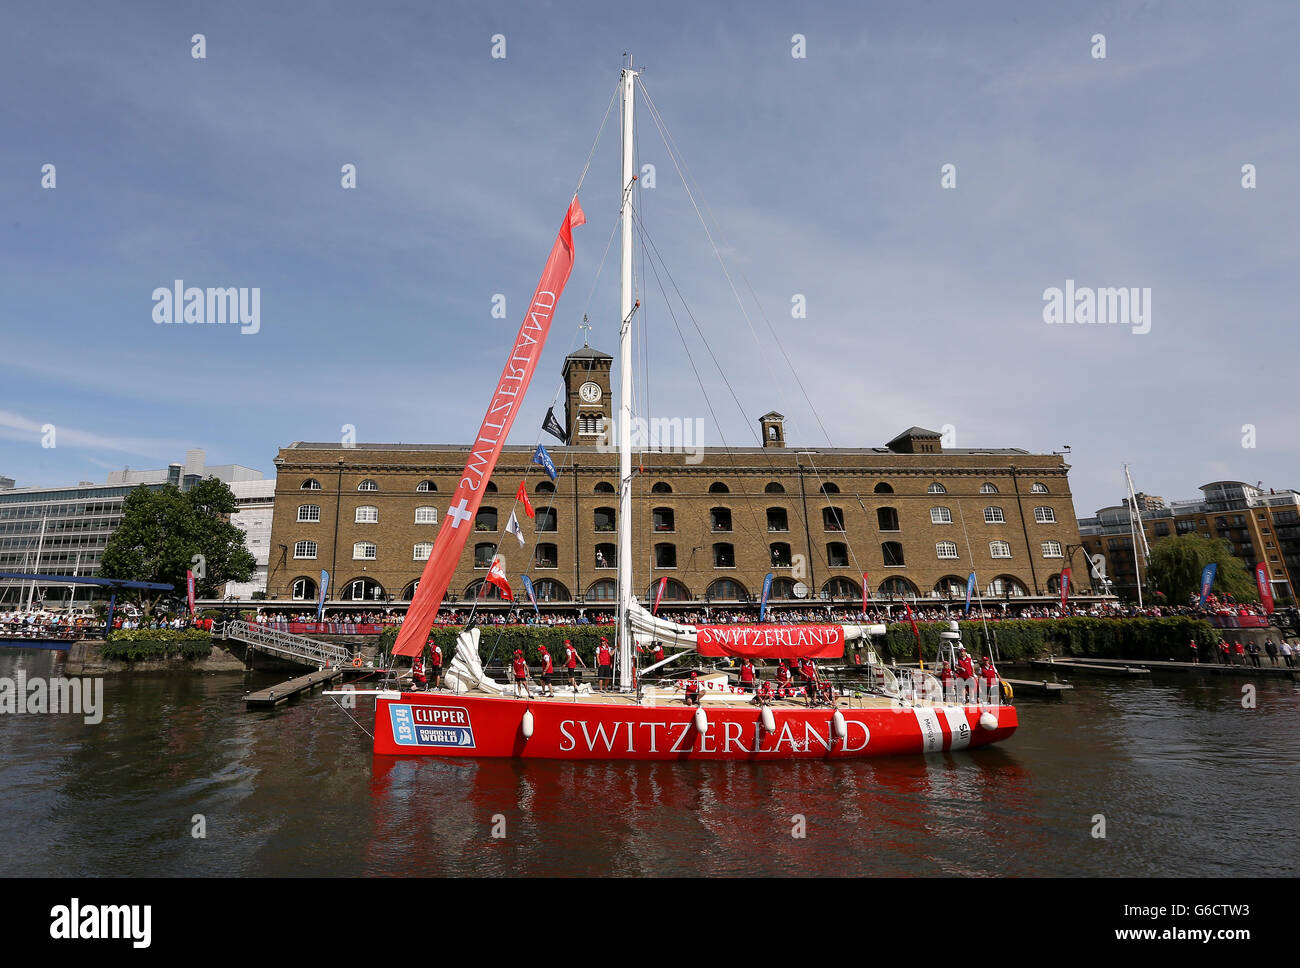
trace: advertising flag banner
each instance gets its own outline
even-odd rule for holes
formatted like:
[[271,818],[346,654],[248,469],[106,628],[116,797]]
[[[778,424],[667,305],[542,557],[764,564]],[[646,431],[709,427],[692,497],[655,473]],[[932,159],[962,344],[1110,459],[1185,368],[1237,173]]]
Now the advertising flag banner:
[[515,512],[512,510],[504,530],[507,533],[514,534],[517,538],[521,548],[526,544],[526,540],[523,534]]
[[516,494],[516,500],[522,503],[526,515],[531,519],[535,519],[535,511],[530,502],[527,493],[525,482],[521,481],[519,488]]
[[863,605],[862,610],[864,614],[868,611],[869,586],[868,573],[864,572],[862,578],[862,585]]
[[493,559],[491,567],[485,581],[499,588],[507,600],[513,601],[513,595],[505,572],[503,559],[498,556]]
[[537,602],[534,587],[528,575],[523,575],[521,579],[527,595],[534,608],[537,617],[540,618],[540,611]]
[[976,582],[976,574],[973,570],[969,576],[967,582],[965,602],[965,609],[964,614],[969,614],[969,610],[974,589]]
[[321,569],[320,590],[318,601],[317,622],[322,621],[324,603],[327,597],[327,592],[330,581],[330,575],[327,570]]
[[553,407],[547,409],[548,410],[542,426],[544,430],[557,438],[562,444],[567,443],[568,439],[567,434],[556,418],[553,411]]
[[1199,600],[1199,606],[1203,608],[1212,587],[1217,570],[1217,562],[1211,562],[1204,567],[1201,580],[1201,588]]
[[1267,570],[1267,565],[1261,561],[1256,568],[1256,578],[1261,602],[1264,606],[1266,613],[1271,615],[1274,611],[1274,600]]
[[538,444],[531,462],[542,466],[550,479],[553,481],[557,479],[558,473],[550,456],[542,444]]
[[762,588],[759,620],[760,624],[764,621],[766,609],[773,580],[773,573],[768,573],[765,577]]
[[805,657],[818,658],[835,658],[843,655],[845,642],[843,625],[811,625],[785,626],[706,625],[697,627],[696,650],[700,656],[713,657],[727,656],[776,659]]
[[1060,578],[1061,606],[1064,608],[1067,602],[1071,578],[1071,569],[1068,567],[1061,572]]
[[191,616],[195,613],[195,581],[193,572],[190,570],[186,571],[188,608]]

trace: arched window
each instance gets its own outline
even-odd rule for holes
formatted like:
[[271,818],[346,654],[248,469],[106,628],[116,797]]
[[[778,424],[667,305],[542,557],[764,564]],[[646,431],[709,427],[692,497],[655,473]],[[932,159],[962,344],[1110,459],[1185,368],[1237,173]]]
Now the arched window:
[[952,524],[952,517],[950,509],[945,506],[931,507],[931,519],[933,524]]
[[846,544],[841,542],[832,542],[827,544],[827,563],[829,567],[848,567],[848,549]]
[[936,554],[938,559],[956,559],[959,557],[957,543],[950,541],[941,541],[936,543]]
[[558,521],[556,509],[550,508],[541,508],[536,510],[535,515],[535,530],[538,532],[556,532],[558,529]]
[[676,568],[677,564],[676,549],[674,544],[668,543],[660,543],[654,545],[654,552],[655,568],[660,569]]
[[998,540],[990,542],[990,556],[993,558],[1012,558],[1011,547],[1008,542]]
[[777,542],[769,544],[770,560],[770,565],[774,568],[790,568],[792,564],[791,552],[791,548],[789,544],[784,542]]
[[710,509],[710,523],[712,532],[730,532],[733,530],[731,509],[723,507],[715,507]]
[[416,579],[408,584],[403,591],[400,600],[405,601],[410,601],[414,596],[420,583],[420,579]]
[[878,593],[880,597],[888,599],[893,598],[915,598],[919,596],[916,586],[906,579],[900,576],[893,576],[888,578],[879,586]]
[[842,509],[835,507],[827,507],[822,510],[824,531],[841,532],[845,531]]
[[785,508],[773,507],[767,509],[766,515],[767,519],[767,528],[769,532],[789,532],[788,513]]
[[572,598],[567,588],[561,583],[552,579],[543,579],[534,583],[534,591],[538,600],[543,602],[552,601],[568,601]]
[[938,482],[933,482],[928,486],[927,493],[932,494],[945,494],[946,492],[944,485]]
[[652,525],[655,532],[675,532],[675,519],[673,509],[661,507],[659,508],[654,508],[652,512]]
[[[687,588],[679,581],[669,578],[665,584],[661,601],[691,601],[691,595]],[[651,606],[659,592],[659,580],[654,580],[646,590],[645,603]]]
[[429,480],[424,480],[419,483],[416,488],[416,493],[436,492],[437,488],[435,483]]
[[316,581],[309,577],[299,577],[293,581],[291,596],[294,600],[313,600],[317,598],[317,585]]
[[534,564],[537,569],[553,569],[558,567],[558,552],[557,545],[550,543],[539,543],[536,547],[534,555]]
[[585,598],[589,601],[614,601],[617,596],[617,589],[615,581],[611,579],[602,579],[593,583],[588,589]]
[[861,586],[855,581],[842,577],[835,577],[825,583],[822,590],[823,598],[834,599],[850,599],[861,600]]
[[437,524],[437,508],[430,506],[422,506],[415,509],[414,524]]
[[384,589],[377,580],[367,577],[353,580],[344,585],[341,600],[348,601],[366,601],[371,602],[382,601],[384,597]]
[[474,555],[474,567],[477,569],[486,569],[490,568],[496,553],[497,544],[490,542],[483,542],[475,544]]
[[498,600],[504,600],[504,594],[498,586],[483,579],[477,579],[468,585],[465,592],[466,599]]
[[658,494],[667,494],[672,493],[672,489],[670,485],[665,482],[661,481],[654,484],[651,489],[651,493]]
[[734,545],[727,543],[715,543],[713,546],[713,559],[715,568],[731,568],[735,567]]
[[744,586],[739,582],[732,579],[718,579],[709,585],[705,595],[712,601],[748,601],[748,594]]
[[322,486],[319,481],[313,478],[309,478],[300,484],[300,489],[307,490],[321,490]]
[[353,560],[376,560],[377,554],[377,545],[373,542],[362,541],[354,543],[353,548]]
[[995,578],[988,586],[985,593],[991,597],[1025,597],[1028,593],[1026,588],[1019,580],[1012,576],[1003,575]]
[[986,524],[998,524],[1005,523],[1004,513],[1002,508],[994,506],[984,508],[984,520]]
[[1061,575],[1058,573],[1048,577],[1046,585],[1048,593],[1052,595],[1059,595],[1061,590]]
[[418,561],[427,561],[431,553],[433,546],[433,542],[419,542],[414,545],[413,554],[413,560]]
[[615,509],[608,507],[601,507],[595,509],[593,513],[593,527],[596,532],[612,532],[616,530],[616,514]]
[[497,485],[494,482],[490,480],[487,484],[485,488],[485,493],[497,493],[498,491]]
[[294,551],[294,559],[316,559],[318,548],[317,542],[309,540],[295,542]]
[[764,492],[770,494],[774,494],[785,493],[785,488],[779,482],[770,482],[765,487]]
[[877,509],[878,525],[878,529],[883,532],[900,530],[899,525],[899,521],[897,509],[893,507],[881,507]]
[[873,493],[882,494],[891,494],[895,492],[891,485],[885,482],[881,482],[876,484],[873,489]]
[[938,597],[963,600],[965,599],[966,580],[956,576],[945,576],[935,584],[934,591]]
[[377,523],[378,519],[378,508],[374,506],[360,506],[356,508],[354,523]]
[[886,567],[905,567],[903,547],[900,542],[885,542],[881,544],[883,561]]
[[548,480],[540,480],[534,489],[534,494],[554,494],[556,489],[553,483]]
[[612,569],[617,567],[617,546],[611,543],[602,543],[596,545],[594,555],[594,566],[598,569]]
[[1050,493],[1048,488],[1043,482],[1035,482],[1031,488],[1031,493]]
[[475,532],[495,532],[498,528],[498,520],[497,509],[493,507],[481,506],[475,516]]
[[594,493],[616,493],[616,489],[611,483],[604,481],[600,481],[595,484],[594,489]]
[[365,479],[358,486],[358,491],[376,491],[380,489],[377,482],[372,479]]
[[836,494],[840,493],[840,490],[836,484],[830,482],[826,482],[821,485],[819,489],[822,494]]
[[986,482],[981,485],[980,490],[980,494],[995,494],[999,493],[998,487],[990,482]]
[[1056,518],[1054,509],[1050,507],[1035,507],[1034,511],[1034,515],[1036,523],[1056,523]]
[[796,584],[794,580],[789,578],[774,578],[769,595],[770,600],[791,600],[796,598],[795,590]]
[[730,489],[727,485],[721,482],[715,482],[710,485],[708,491],[711,493],[729,493]]
[[321,518],[321,510],[320,506],[314,505],[303,505],[298,507],[297,516],[298,523],[306,523],[319,522]]

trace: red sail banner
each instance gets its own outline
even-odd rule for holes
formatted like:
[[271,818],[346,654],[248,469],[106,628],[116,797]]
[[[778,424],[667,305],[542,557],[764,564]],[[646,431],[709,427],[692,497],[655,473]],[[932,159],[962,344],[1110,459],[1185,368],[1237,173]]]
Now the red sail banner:
[[570,204],[501,376],[495,387],[483,423],[471,447],[469,457],[438,534],[393,650],[396,655],[415,656],[423,649],[472,527],[489,479],[499,457],[540,358],[556,306],[568,280],[574,261],[573,229],[587,221],[576,195]]
[[832,658],[844,655],[845,636],[842,625],[817,624],[790,626],[706,625],[697,627],[696,651],[702,656],[716,657],[729,656],[760,658]]
[[1268,615],[1274,612],[1274,600],[1266,564],[1262,562],[1256,566],[1256,578],[1260,599]]
[[657,614],[657,610],[667,585],[668,577],[662,577],[656,594],[652,610],[652,615]]

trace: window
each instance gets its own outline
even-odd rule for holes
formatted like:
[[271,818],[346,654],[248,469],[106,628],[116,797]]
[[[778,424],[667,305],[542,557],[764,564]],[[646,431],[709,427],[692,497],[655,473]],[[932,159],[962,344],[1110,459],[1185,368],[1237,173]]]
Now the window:
[[999,507],[986,507],[984,510],[984,519],[986,524],[1000,524],[1005,522],[1003,510]]
[[857,583],[847,578],[838,577],[830,580],[823,586],[823,598],[834,599],[845,599],[860,600],[861,588]]
[[1004,541],[994,541],[990,543],[990,556],[993,558],[1012,558],[1010,544]]
[[542,601],[567,601],[571,599],[566,587],[557,581],[549,579],[544,579],[534,583],[534,589],[537,598]]
[[789,530],[787,510],[783,508],[767,508],[767,528],[769,532],[786,532]]
[[294,559],[315,559],[317,556],[317,545],[316,541],[304,540],[295,543],[294,550]]
[[416,488],[416,493],[437,492],[437,487],[431,480],[424,480],[419,483]]
[[655,567],[661,569],[677,568],[677,562],[675,545],[670,543],[662,543],[654,545],[654,551]]
[[957,543],[950,541],[941,541],[936,544],[936,554],[939,559],[956,559],[959,557]]
[[995,494],[999,493],[997,486],[989,482],[986,482],[980,486],[980,494]]
[[734,547],[729,543],[714,543],[713,548],[714,568],[731,568],[735,567]]
[[601,435],[603,429],[602,424],[602,416],[594,414],[580,413],[578,416],[578,434],[584,436],[596,436]]
[[822,484],[819,490],[823,494],[836,494],[840,493],[840,490],[836,484],[829,482]]
[[795,598],[795,583],[792,579],[786,578],[776,578],[772,583],[769,598],[772,600],[789,600]]
[[902,545],[898,542],[886,542],[881,545],[882,551],[882,556],[886,567],[901,567],[905,566],[904,554]]
[[427,561],[431,553],[433,546],[433,542],[419,542],[414,545],[413,556],[413,560],[418,561]]
[[555,494],[555,487],[553,483],[548,480],[543,480],[538,482],[534,489],[535,494]]
[[728,486],[721,482],[713,482],[709,488],[709,493],[729,493],[730,491]]
[[300,489],[307,490],[321,490],[322,486],[318,480],[314,479],[307,479],[300,484]]
[[1031,488],[1031,493],[1049,493],[1048,487],[1043,482],[1035,482]]
[[736,581],[729,579],[718,579],[711,584],[706,591],[706,597],[712,600],[725,600],[744,601],[748,599],[748,595],[743,585]]
[[475,532],[495,532],[498,528],[498,522],[497,509],[494,507],[480,507],[475,518]]
[[827,563],[829,567],[848,567],[848,555],[847,544],[840,542],[832,542],[827,544]]
[[474,567],[477,569],[485,569],[490,568],[496,553],[497,544],[489,542],[475,544],[474,555]]
[[297,521],[300,523],[307,522],[319,522],[321,518],[321,510],[320,506],[312,505],[303,505],[298,507]]
[[317,598],[317,587],[316,583],[313,579],[305,577],[300,577],[294,581],[292,588],[292,598],[295,600],[308,600]]
[[733,530],[732,523],[732,517],[730,509],[723,507],[715,507],[710,510],[710,523],[712,532],[730,532]]
[[[654,484],[651,489],[651,493],[657,494],[661,493],[665,494],[672,493],[672,489],[670,485],[661,481]],[[613,489],[611,485],[610,490],[612,493]]]
[[675,531],[675,519],[673,510],[669,508],[655,508],[652,513],[653,525],[653,530],[657,532],[671,532]]
[[1062,547],[1060,541],[1046,541],[1041,544],[1043,557],[1048,558],[1059,558],[1063,557]]
[[487,493],[497,493],[498,489],[496,484],[493,481],[489,480],[484,490],[486,494]]
[[764,492],[770,494],[785,493],[785,488],[780,483],[774,482],[770,482],[765,487]]
[[414,524],[437,524],[437,508],[430,506],[422,506],[415,509]]
[[879,531],[896,531],[900,530],[897,510],[892,507],[882,507],[877,509],[878,527]]
[[593,527],[596,532],[612,532],[616,530],[616,518],[615,509],[608,507],[602,507],[594,509],[593,516]]
[[360,491],[375,491],[379,490],[378,484],[372,479],[366,479],[359,484],[357,489]]
[[555,509],[551,508],[542,508],[535,511],[535,530],[538,532],[557,532],[557,513]]
[[594,564],[597,569],[602,569],[607,568],[611,569],[617,567],[617,549],[615,545],[611,543],[603,543],[596,546],[594,554]]
[[885,482],[881,482],[876,484],[873,490],[873,493],[882,494],[892,494],[894,491],[891,485]]
[[931,508],[931,519],[933,524],[952,524],[952,519],[951,512],[949,508],[942,506]]
[[1035,521],[1038,523],[1055,523],[1056,519],[1054,511],[1051,507],[1036,507],[1034,510]]
[[355,519],[354,523],[377,523],[378,519],[378,508],[373,506],[359,506],[355,512]]
[[[665,581],[662,597],[662,601],[689,601],[691,596],[686,586],[675,580],[670,578]],[[656,579],[647,589],[644,601],[652,603],[659,594],[660,580]]]
[[589,601],[613,601],[617,596],[616,583],[610,579],[602,579],[592,584],[589,588],[585,597]]
[[553,569],[558,567],[558,550],[556,545],[551,543],[539,543],[536,547],[534,557],[535,566],[540,569]]
[[842,510],[835,507],[827,507],[822,510],[824,531],[844,532]]
[[1169,527],[1167,522],[1162,521],[1154,523],[1155,536],[1160,537],[1168,536],[1170,532]]
[[946,488],[940,482],[932,482],[928,487],[927,493],[932,494],[946,494]]
[[955,576],[947,576],[934,585],[934,591],[937,596],[950,599],[957,598],[965,598],[966,580]]
[[1026,587],[1018,580],[1010,576],[998,576],[989,585],[985,593],[991,597],[1025,597],[1028,593]]
[[885,580],[878,589],[878,594],[885,598],[918,598],[918,592],[915,586],[905,578],[898,576],[894,576]]
[[353,548],[353,560],[375,560],[377,556],[377,547],[375,543],[363,541],[354,543]]
[[[594,487],[594,493],[616,493],[614,486],[610,483],[605,481],[600,481]],[[657,484],[652,490],[653,493],[661,493]],[[671,493],[671,489],[661,492],[664,493]],[[669,486],[663,485],[664,489]]]
[[770,555],[770,565],[774,568],[790,568],[792,562],[790,544],[782,542],[771,543],[769,547]]

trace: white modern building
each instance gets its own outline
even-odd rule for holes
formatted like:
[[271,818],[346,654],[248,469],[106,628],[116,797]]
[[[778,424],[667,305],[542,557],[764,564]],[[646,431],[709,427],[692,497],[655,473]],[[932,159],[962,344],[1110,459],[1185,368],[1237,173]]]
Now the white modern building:
[[230,521],[245,532],[245,544],[256,560],[256,566],[252,579],[247,582],[229,582],[225,585],[223,597],[231,597],[244,600],[251,599],[254,593],[266,593],[275,483],[274,479],[260,480],[238,480],[229,484],[238,504],[236,512]]

